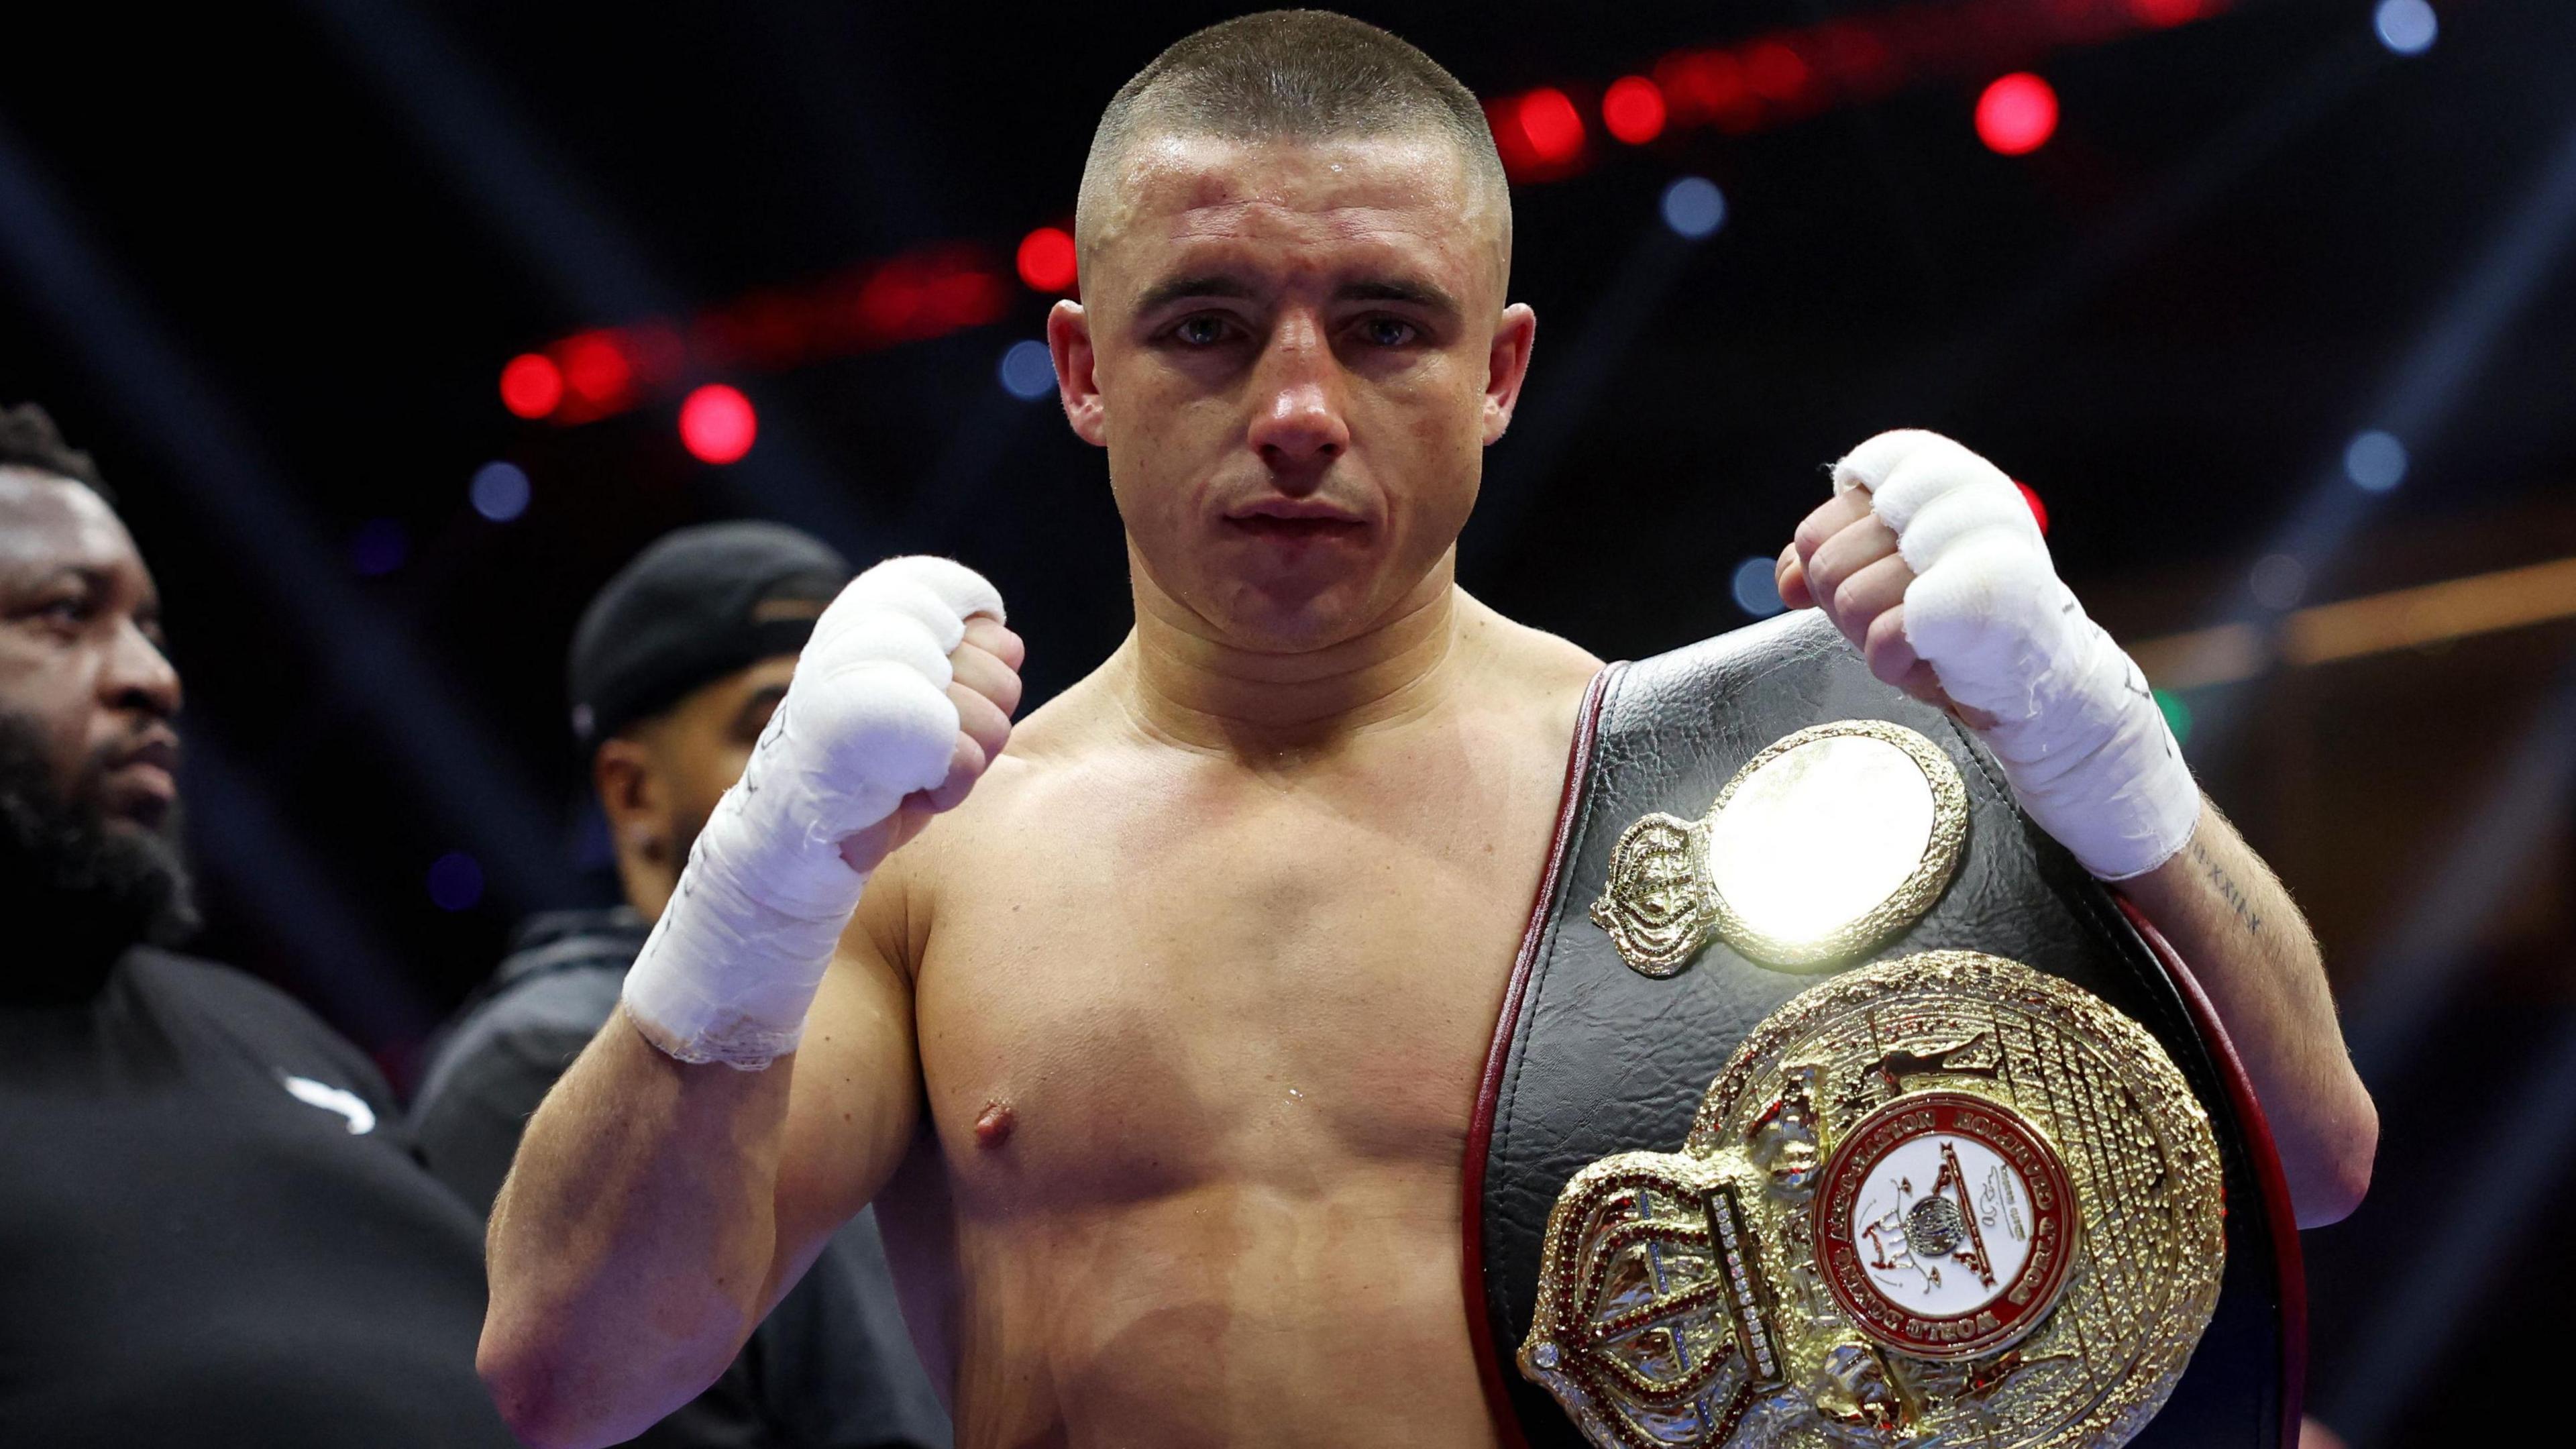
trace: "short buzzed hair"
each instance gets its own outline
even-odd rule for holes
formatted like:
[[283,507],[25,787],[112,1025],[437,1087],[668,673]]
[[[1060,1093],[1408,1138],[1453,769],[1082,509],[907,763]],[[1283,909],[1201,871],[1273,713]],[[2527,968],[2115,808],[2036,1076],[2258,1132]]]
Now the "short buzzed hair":
[[1489,192],[1500,213],[1504,254],[1508,258],[1511,226],[1508,184],[1482,107],[1472,92],[1423,51],[1387,31],[1340,14],[1315,10],[1273,10],[1232,19],[1190,34],[1164,50],[1116,92],[1099,121],[1087,158],[1077,205],[1076,233],[1087,253],[1102,219],[1099,188],[1107,184],[1119,158],[1139,136],[1162,133],[1244,140],[1281,139],[1315,141],[1428,132],[1455,142],[1474,185]]

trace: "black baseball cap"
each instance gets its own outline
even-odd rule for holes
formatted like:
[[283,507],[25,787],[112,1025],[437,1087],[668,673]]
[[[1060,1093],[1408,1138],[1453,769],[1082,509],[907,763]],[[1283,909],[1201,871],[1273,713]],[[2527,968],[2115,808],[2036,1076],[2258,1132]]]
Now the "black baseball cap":
[[607,582],[586,609],[573,635],[567,670],[573,734],[585,752],[636,721],[660,713],[700,686],[774,655],[798,653],[810,637],[816,616],[853,574],[846,560],[822,541],[793,528],[768,522],[734,521],[682,528],[655,541]]

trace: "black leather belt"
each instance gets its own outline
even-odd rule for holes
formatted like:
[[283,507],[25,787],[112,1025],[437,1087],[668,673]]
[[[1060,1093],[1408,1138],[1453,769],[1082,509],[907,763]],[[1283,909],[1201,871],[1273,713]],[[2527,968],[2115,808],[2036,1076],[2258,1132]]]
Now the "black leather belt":
[[[2133,1442],[2156,1447],[2294,1444],[2304,1337],[2303,1285],[2289,1199],[2260,1109],[2212,1013],[2163,944],[2020,811],[1983,748],[1946,715],[1879,683],[1825,620],[1802,612],[1641,663],[1610,666],[1594,684],[1578,729],[1555,843],[1499,1021],[1469,1142],[1465,1192],[1466,1269],[1482,1365],[1498,1418],[1540,1449],[1587,1442],[1558,1400],[1514,1364],[1536,1316],[1551,1211],[1580,1171],[1614,1153],[1672,1151],[1690,1135],[1704,1095],[1758,1028],[1827,976],[1776,969],[1715,938],[1665,974],[1648,974],[1589,913],[1611,879],[1613,848],[1632,824],[1654,813],[1696,817],[1756,755],[1802,729],[1841,720],[1885,721],[1911,730],[1946,755],[1966,789],[1967,828],[1953,877],[1928,910],[1860,957],[1877,963],[1957,951],[2014,962],[2086,992],[2137,1024],[2160,1045],[2207,1117],[2223,1183],[2225,1260],[2212,1317],[2162,1410]],[[1914,1220],[1944,1248],[1963,1224],[1946,1197]],[[1696,1229],[1711,1252],[1719,1237]]]

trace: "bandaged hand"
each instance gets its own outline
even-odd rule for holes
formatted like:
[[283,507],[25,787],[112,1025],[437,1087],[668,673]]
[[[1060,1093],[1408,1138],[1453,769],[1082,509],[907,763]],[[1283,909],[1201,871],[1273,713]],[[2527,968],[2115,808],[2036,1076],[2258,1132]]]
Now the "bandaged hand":
[[1833,467],[1834,498],[1804,520],[1776,566],[1781,596],[1792,608],[1818,607],[1863,653],[1876,677],[1958,714],[1992,749],[2023,808],[2098,878],[2115,881],[2154,870],[2187,844],[2200,815],[2200,793],[2142,673],[2057,578],[2037,524],[2018,488],[1995,466],[1947,437],[1901,429],[1870,438]]
[[825,969],[874,867],[932,814],[957,805],[1006,743],[1019,692],[1020,643],[1003,626],[1003,601],[984,578],[949,559],[906,557],[885,561],[850,582],[822,614],[739,783],[725,794],[695,843],[677,888],[623,984],[624,1013],[646,1038],[678,1060],[759,1069],[795,1048]]

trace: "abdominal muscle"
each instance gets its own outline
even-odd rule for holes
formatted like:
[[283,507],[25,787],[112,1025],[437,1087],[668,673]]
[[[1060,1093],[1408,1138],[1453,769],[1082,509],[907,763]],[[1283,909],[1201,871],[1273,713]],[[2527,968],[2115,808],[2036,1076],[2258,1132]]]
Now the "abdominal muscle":
[[926,1149],[880,1205],[909,1316],[935,1376],[950,1384],[958,1449],[1190,1446],[1494,1446],[1497,1442],[1468,1339],[1455,1163],[1353,1163],[1327,1183],[1213,1181],[1141,1201],[1013,1214],[949,1214],[913,1195],[938,1168]]
[[1494,1446],[1497,1442],[1472,1354],[1462,1278],[1456,1164],[1362,1162],[1296,1187],[1254,1176],[1212,1181],[1142,1200],[952,1218],[953,1244],[933,1253],[912,1252],[921,1215],[890,1209],[885,1220],[897,1263],[953,1262],[950,1282],[905,1284],[915,1306],[925,1289],[944,1301],[959,1449],[1260,1445]]

